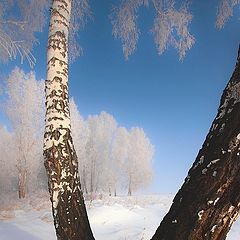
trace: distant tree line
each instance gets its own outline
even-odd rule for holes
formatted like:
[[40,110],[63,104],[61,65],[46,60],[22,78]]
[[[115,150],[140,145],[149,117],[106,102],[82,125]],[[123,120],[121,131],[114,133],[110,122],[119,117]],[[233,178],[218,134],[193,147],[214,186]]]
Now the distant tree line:
[[[154,149],[148,138],[141,127],[133,127],[129,131],[124,127],[118,126],[117,121],[108,113],[102,112],[98,115],[89,116],[86,120],[81,116],[73,99],[70,102],[70,109],[72,121],[72,130],[73,138],[77,154],[79,157],[79,169],[83,192],[93,197],[95,195],[99,193],[105,193],[111,195],[126,192],[130,195],[134,192],[149,185],[153,176],[152,161]],[[40,188],[46,188],[47,184],[46,174],[44,169],[42,151],[42,137],[44,129],[44,82],[36,79],[33,72],[26,74],[19,68],[15,68],[7,79],[4,90],[5,100],[2,109],[8,118],[10,123],[10,131],[4,126],[0,126],[0,167],[2,171],[0,173],[0,192],[14,191],[18,191],[19,198],[24,198],[29,191],[34,191]]]

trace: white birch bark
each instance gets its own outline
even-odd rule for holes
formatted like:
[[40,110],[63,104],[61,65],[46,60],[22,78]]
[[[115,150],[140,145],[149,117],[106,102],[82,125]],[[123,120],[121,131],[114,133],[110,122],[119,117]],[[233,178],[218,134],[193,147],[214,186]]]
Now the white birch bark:
[[53,0],[50,22],[48,43],[47,66],[47,78],[45,87],[46,95],[46,112],[44,142],[44,148],[45,166],[48,174],[49,184],[49,190],[52,203],[52,207],[55,227],[58,240],[75,240],[94,239],[88,220],[81,189],[78,171],[77,157],[73,145],[70,128],[70,119],[68,89],[68,44],[69,26],[72,0]]

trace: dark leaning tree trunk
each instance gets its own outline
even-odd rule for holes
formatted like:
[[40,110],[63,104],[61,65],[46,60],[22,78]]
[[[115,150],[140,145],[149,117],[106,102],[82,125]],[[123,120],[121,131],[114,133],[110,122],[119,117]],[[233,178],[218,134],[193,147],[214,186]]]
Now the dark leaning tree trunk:
[[71,0],[53,0],[49,29],[48,48],[47,78],[45,87],[46,95],[46,122],[44,138],[44,151],[45,165],[48,176],[49,189],[55,227],[58,240],[93,240],[94,238],[89,223],[79,180],[77,157],[74,148],[71,135],[70,126],[69,100],[68,93],[68,36],[71,6]]
[[240,206],[240,114],[240,53],[239,53],[235,70],[228,84],[223,93],[217,115],[214,121],[203,145],[183,185],[175,197],[172,205],[168,213],[164,218],[152,239],[153,240],[221,240],[226,239],[226,236],[232,224],[236,219],[238,215]]

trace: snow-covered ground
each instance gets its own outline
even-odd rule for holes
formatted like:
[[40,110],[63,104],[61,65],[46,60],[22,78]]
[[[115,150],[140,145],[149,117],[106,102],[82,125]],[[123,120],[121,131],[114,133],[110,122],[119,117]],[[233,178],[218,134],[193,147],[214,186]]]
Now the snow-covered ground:
[[[173,195],[150,195],[152,196],[112,197],[113,198],[106,197],[101,200],[96,200],[91,203],[87,201],[86,203],[91,224],[96,240],[149,240],[154,233],[163,217],[170,207]],[[47,194],[42,193],[37,196],[31,198],[26,201],[12,201],[8,198],[0,207],[0,240],[56,240],[52,219],[49,200]],[[228,240],[235,240],[240,238],[240,219],[234,225],[227,239]]]

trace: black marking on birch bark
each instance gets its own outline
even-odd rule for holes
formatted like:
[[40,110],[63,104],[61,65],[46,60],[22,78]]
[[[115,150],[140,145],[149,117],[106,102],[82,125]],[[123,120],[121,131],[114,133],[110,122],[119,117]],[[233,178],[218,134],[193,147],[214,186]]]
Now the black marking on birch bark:
[[61,20],[56,19],[55,18],[54,23],[61,25],[61,24],[65,26],[67,28],[69,28],[67,24],[63,21]]
[[48,120],[49,122],[53,120],[61,120],[61,121],[65,120],[61,117],[51,117],[53,118],[48,118]]
[[[57,70],[56,73],[59,75],[61,75],[65,77],[66,79],[68,75],[68,68],[62,68],[62,71]],[[48,66],[48,70],[50,66],[49,67],[50,63]],[[46,80],[49,81],[51,80]]]
[[58,98],[63,99],[65,99],[63,100],[68,99],[68,91],[67,93],[66,89],[62,90],[55,91],[57,90],[52,90],[48,97],[49,98]]
[[50,105],[48,109],[53,109],[60,113],[63,112],[63,113],[66,112],[66,108],[68,108],[64,100],[60,99],[59,100],[55,99],[52,99],[53,104],[51,106]]
[[53,59],[50,59],[48,64],[52,64],[50,65],[55,66],[55,62],[58,61],[58,62],[61,67],[65,66],[65,69],[69,69],[67,67],[67,63],[66,62],[55,57],[51,58]]
[[[49,111],[53,113],[54,112],[63,113],[65,116],[65,113],[67,118],[69,115],[69,108],[67,104],[67,102],[66,104],[63,100],[59,100],[53,99],[52,102],[53,102],[51,106],[50,104],[47,108],[47,111]],[[51,111],[52,110],[54,111]]]
[[68,22],[68,21],[62,13],[61,15],[60,11],[63,9],[65,10],[66,8],[61,8],[59,5],[58,7],[58,11],[57,9],[53,9],[52,11],[52,15],[55,16],[56,16],[63,20],[65,26],[68,28],[68,24],[67,26],[66,22]]
[[[51,35],[49,38],[49,42],[48,49],[52,49],[51,48],[55,50],[58,49],[58,50],[62,50],[62,53],[65,52],[67,47],[65,41],[65,35],[64,37],[60,36],[57,37],[57,39],[54,35],[54,33],[52,37]],[[63,61],[65,64],[66,66],[67,64],[67,63]],[[63,33],[62,35],[64,35]]]
[[[229,82],[222,95],[218,112],[204,143],[183,185],[175,197],[172,205],[168,213],[164,218],[152,239],[155,240],[171,240],[175,239],[180,240],[224,240],[232,224],[238,215],[240,208],[240,159],[238,154],[240,146],[240,141],[239,137],[240,129],[240,100],[238,99],[240,78],[240,64],[238,61],[235,70]],[[221,128],[224,123],[224,129]],[[177,223],[173,224],[176,219]]]
[[[52,39],[48,41],[51,41],[51,46],[49,43],[48,49],[52,49],[51,48],[54,50],[63,50],[59,53],[64,57],[62,58],[66,58],[66,51],[65,49],[67,46],[63,44],[62,39]],[[54,59],[50,59],[50,61],[59,60],[60,64],[64,64],[67,65],[67,63],[63,60],[61,60],[55,57],[52,58]]]
[[68,75],[68,69],[65,69],[64,67],[63,71],[56,71],[57,74],[62,75],[65,77]]
[[68,15],[69,13],[69,12],[65,7],[64,5],[59,5],[59,10],[64,10]]
[[[64,0],[56,0],[54,1],[62,3],[65,7],[66,9],[68,7],[68,3]],[[69,14],[69,11],[68,12]]]
[[[65,39],[66,38],[64,33],[60,31],[55,31],[53,34],[49,35],[48,39],[58,38],[63,39]],[[66,44],[65,42],[64,44]]]
[[[48,37],[48,49],[59,50],[60,54],[64,57],[62,58],[66,58],[67,48],[67,43],[65,33],[60,31],[57,31]],[[67,65],[67,62],[64,61],[59,59],[54,56],[53,58],[48,61],[48,65],[50,60],[55,62],[56,60],[60,61],[60,64]]]

